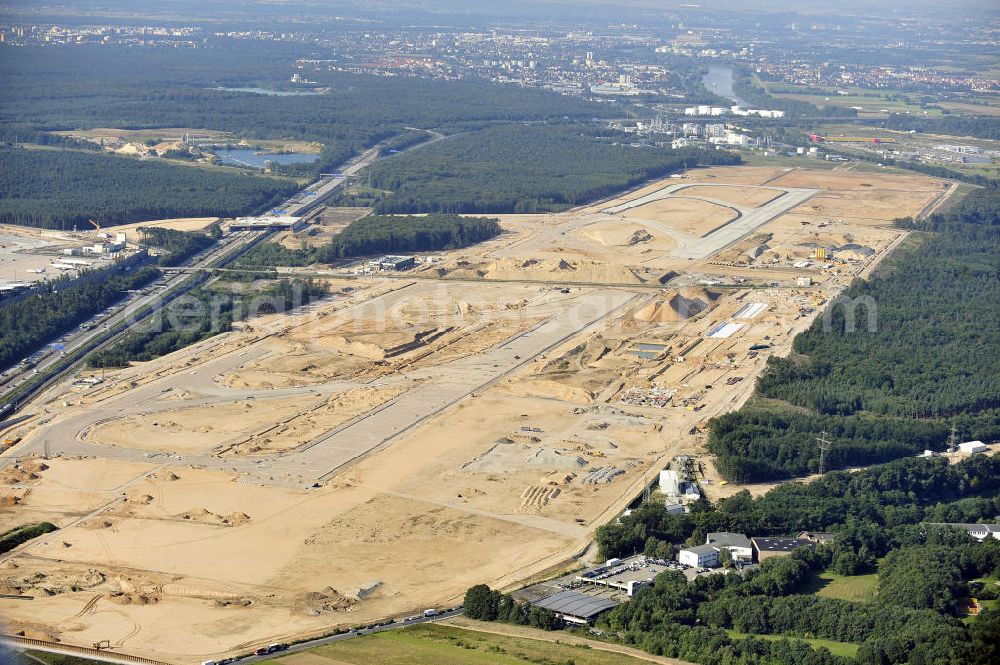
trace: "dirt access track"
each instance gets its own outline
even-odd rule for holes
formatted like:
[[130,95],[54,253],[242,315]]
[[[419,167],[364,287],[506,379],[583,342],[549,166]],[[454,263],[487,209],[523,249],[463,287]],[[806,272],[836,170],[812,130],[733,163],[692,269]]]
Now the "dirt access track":
[[[357,276],[310,268],[329,281],[332,295],[295,312],[252,319],[234,330],[146,364],[107,374],[94,386],[57,385],[31,403],[25,419],[0,433],[23,438],[0,463],[0,530],[45,519],[60,528],[0,557],[0,585],[5,593],[31,595],[32,602],[0,599],[0,610],[11,633],[85,646],[107,639],[113,650],[173,663],[195,663],[329,630],[456,604],[472,583],[510,589],[587,551],[595,529],[615,517],[677,453],[703,455],[705,422],[744,403],[769,354],[787,354],[792,339],[856,276],[868,273],[903,236],[887,213],[916,214],[948,191],[938,179],[875,173],[728,167],[693,171],[685,179],[665,179],[606,203],[555,215],[502,215],[503,235],[402,274]],[[815,260],[816,248],[829,249],[829,259]]]

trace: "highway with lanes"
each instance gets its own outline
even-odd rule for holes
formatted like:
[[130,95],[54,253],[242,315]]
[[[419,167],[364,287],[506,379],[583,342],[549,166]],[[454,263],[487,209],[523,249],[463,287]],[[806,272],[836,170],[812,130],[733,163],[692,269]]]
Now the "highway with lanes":
[[[246,231],[226,236],[214,245],[188,260],[185,266],[187,272],[168,273],[156,285],[131,294],[123,301],[96,315],[84,325],[56,340],[34,354],[29,367],[25,362],[7,371],[7,383],[0,382],[0,424],[9,419],[33,397],[77,366],[89,354],[105,346],[136,323],[154,313],[204,280],[211,269],[221,267],[252,247],[269,235],[266,231]],[[357,156],[339,173],[325,175],[262,216],[302,215],[310,211],[331,195],[349,178],[379,158],[379,147],[376,146]],[[59,344],[62,348],[54,349],[51,344]]]

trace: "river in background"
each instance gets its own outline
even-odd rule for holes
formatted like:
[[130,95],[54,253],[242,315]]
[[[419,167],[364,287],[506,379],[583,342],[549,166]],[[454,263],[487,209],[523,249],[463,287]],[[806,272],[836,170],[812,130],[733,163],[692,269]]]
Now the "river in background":
[[726,97],[736,104],[745,108],[749,106],[747,102],[735,94],[733,90],[734,77],[732,69],[728,67],[716,66],[710,66],[707,74],[704,75],[702,80],[703,84],[708,91],[720,96]]

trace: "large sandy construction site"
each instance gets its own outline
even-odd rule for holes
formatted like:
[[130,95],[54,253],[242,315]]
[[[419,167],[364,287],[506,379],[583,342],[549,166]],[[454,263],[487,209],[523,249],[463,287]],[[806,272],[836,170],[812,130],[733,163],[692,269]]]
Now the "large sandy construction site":
[[705,421],[744,403],[769,354],[786,354],[792,340],[854,276],[866,274],[904,237],[891,218],[923,211],[949,192],[942,181],[913,175],[725,166],[654,183],[614,200],[561,214],[501,216],[502,235],[478,246],[441,254],[411,272],[357,276],[332,269],[309,269],[329,277],[332,295],[292,314],[254,318],[239,329],[151,362],[106,375],[100,383],[56,386],[36,401],[9,433],[23,437],[0,469],[0,530],[45,519],[61,528],[0,557],[0,592],[32,595],[33,602],[0,600],[8,632],[83,646],[106,640],[112,649],[174,663],[195,663],[278,641],[458,603],[467,586],[481,582],[508,589],[586,553],[594,530],[624,509],[677,453],[695,453],[710,468],[703,450]]

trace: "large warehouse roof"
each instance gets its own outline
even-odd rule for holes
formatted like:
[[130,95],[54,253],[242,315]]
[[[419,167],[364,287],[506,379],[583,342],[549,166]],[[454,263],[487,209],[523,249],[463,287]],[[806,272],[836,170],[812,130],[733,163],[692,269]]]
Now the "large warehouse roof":
[[573,591],[562,591],[536,601],[534,605],[551,610],[560,614],[578,617],[582,619],[590,619],[607,610],[616,607],[617,604],[606,599],[592,596]]

